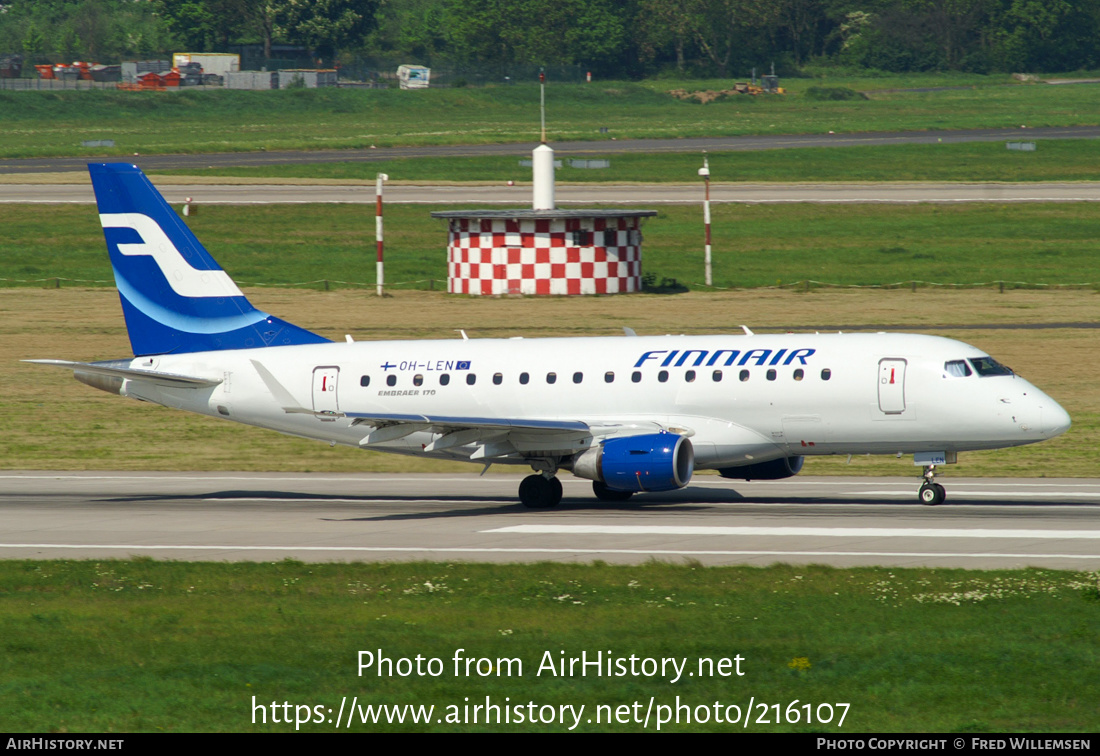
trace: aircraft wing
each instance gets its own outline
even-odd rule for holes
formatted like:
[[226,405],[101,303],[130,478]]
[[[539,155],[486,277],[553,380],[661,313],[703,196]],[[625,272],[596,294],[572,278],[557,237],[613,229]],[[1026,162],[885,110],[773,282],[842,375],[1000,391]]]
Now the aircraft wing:
[[660,426],[647,422],[606,422],[592,423],[576,419],[557,419],[437,415],[398,413],[369,413],[325,410],[318,411],[302,406],[265,366],[255,360],[250,360],[262,380],[286,413],[311,415],[324,419],[350,418],[353,426],[363,425],[371,427],[359,443],[362,448],[397,440],[415,433],[427,431],[439,436],[423,447],[426,452],[440,451],[454,447],[474,447],[470,459],[490,459],[519,455],[554,452],[571,453],[589,448],[595,438],[610,435],[630,435],[660,431]]
[[128,368],[124,368],[111,365],[44,359],[22,360],[23,362],[68,368],[77,373],[84,373],[128,379],[138,379],[151,382],[157,385],[170,386],[180,388],[203,388],[216,386],[223,382],[222,379],[212,379]]
[[353,418],[359,422],[373,425],[409,422],[429,425],[440,428],[467,428],[474,427],[498,430],[517,430],[555,432],[589,431],[590,427],[587,423],[579,421],[498,418],[424,415],[414,414],[387,414],[346,412],[345,416]]

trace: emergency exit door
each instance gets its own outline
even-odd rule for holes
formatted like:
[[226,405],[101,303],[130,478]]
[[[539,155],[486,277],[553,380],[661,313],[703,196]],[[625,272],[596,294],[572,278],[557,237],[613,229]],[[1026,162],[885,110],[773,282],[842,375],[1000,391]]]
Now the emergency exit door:
[[905,359],[888,358],[880,360],[879,365],[878,390],[878,399],[880,410],[886,414],[902,414],[906,409],[904,391],[906,363]]

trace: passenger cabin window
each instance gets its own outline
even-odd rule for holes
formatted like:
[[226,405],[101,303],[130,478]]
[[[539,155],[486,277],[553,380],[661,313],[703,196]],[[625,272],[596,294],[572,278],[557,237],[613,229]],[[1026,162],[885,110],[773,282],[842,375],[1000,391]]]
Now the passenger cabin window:
[[695,381],[696,377],[696,372],[693,370],[688,370],[685,374],[685,381],[690,383]]
[[519,381],[521,385],[526,385],[529,381],[529,373],[524,372],[519,375]]
[[369,386],[370,382],[370,376],[365,375],[361,377],[360,382],[361,387],[365,387]]
[[501,385],[503,378],[501,373],[494,373],[492,380],[494,385]]
[[714,370],[712,374],[712,380],[715,382],[722,382],[723,374],[721,370]]
[[777,375],[777,371],[774,369],[769,369],[766,374],[767,380],[772,381],[776,380]]
[[386,381],[387,385],[391,387],[396,385],[397,380],[397,376],[391,374],[386,377]]
[[556,381],[556,372],[551,372],[546,375],[546,380],[548,384],[554,384]]
[[739,380],[742,382],[748,382],[750,375],[750,370],[741,370],[739,374]]
[[444,373],[440,375],[439,382],[441,386],[445,386],[449,384],[450,378],[449,374]]
[[580,384],[583,380],[583,372],[575,372],[572,377],[574,384]]
[[668,371],[662,369],[658,374],[658,381],[664,383],[662,382],[667,382],[669,375]]
[[804,377],[804,371],[801,369],[796,369],[793,374],[793,379],[796,381],[802,381]]
[[474,385],[476,382],[476,374],[470,373],[466,375],[466,383],[469,385]]
[[413,379],[413,385],[418,387],[423,385],[423,374],[416,374]]
[[606,383],[610,383],[614,382],[615,377],[614,372],[609,371],[605,373],[604,379]]
[[631,377],[632,383],[637,383],[641,382],[642,378],[642,373],[639,371],[633,371]]
[[824,382],[830,380],[831,376],[831,369],[826,368],[821,370],[821,378]]
[[1009,368],[999,363],[991,357],[987,357],[973,358],[969,360],[974,369],[980,377],[984,377],[1006,375],[1014,375],[1013,371]]

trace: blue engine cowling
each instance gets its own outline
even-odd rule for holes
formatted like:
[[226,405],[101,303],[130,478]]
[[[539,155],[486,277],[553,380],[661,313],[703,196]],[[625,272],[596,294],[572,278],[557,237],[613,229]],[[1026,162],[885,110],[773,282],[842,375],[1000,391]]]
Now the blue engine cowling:
[[801,471],[805,457],[799,456],[783,457],[765,462],[741,466],[721,468],[717,471],[722,478],[752,480],[774,480],[792,477]]
[[574,460],[573,473],[578,476],[602,482],[613,490],[634,492],[675,490],[688,485],[694,469],[694,452],[692,444],[686,437],[665,432],[609,439],[600,445],[577,456]]

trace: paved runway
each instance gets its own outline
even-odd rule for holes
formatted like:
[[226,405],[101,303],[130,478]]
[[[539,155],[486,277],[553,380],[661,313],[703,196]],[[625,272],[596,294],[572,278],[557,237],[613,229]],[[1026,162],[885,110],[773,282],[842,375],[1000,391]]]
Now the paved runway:
[[496,475],[163,473],[1,473],[0,484],[0,558],[102,558],[147,555],[160,559],[272,561],[290,557],[306,561],[420,560],[625,562],[697,560],[707,564],[823,563],[838,566],[870,565],[1011,568],[1030,566],[1083,570],[1100,570],[1100,479],[971,479],[940,476],[948,491],[948,503],[932,509],[915,503],[916,478],[809,478],[749,483],[698,475],[688,488],[672,493],[639,495],[626,504],[602,505],[592,496],[589,482],[562,475],[566,498],[555,510],[529,510],[516,503],[517,475]]
[[[1100,182],[1001,184],[997,183],[799,184],[711,184],[712,203],[780,204],[793,203],[855,204],[860,203],[894,204],[988,202],[1100,202]],[[376,197],[373,185],[172,185],[169,179],[154,179],[169,203],[180,205],[190,196],[196,205],[342,203],[375,205]],[[556,204],[612,204],[657,206],[671,204],[702,204],[704,188],[700,185],[556,185]],[[385,188],[386,203],[454,206],[472,203],[497,204],[522,207],[531,204],[531,186],[507,186],[502,182],[499,186],[471,185],[437,186],[396,185]],[[89,184],[0,184],[0,203],[35,204],[93,204],[95,198]]]

